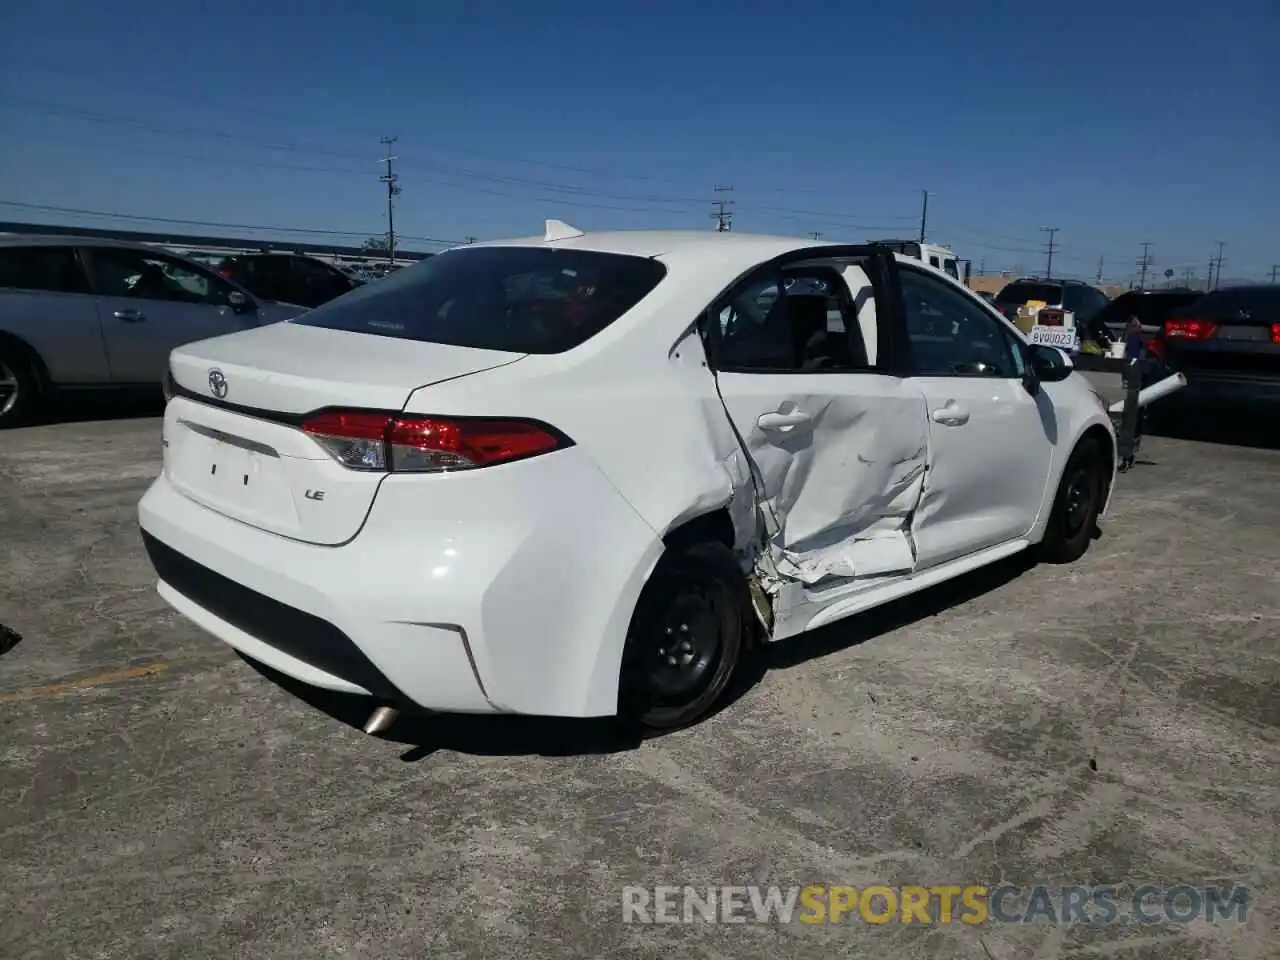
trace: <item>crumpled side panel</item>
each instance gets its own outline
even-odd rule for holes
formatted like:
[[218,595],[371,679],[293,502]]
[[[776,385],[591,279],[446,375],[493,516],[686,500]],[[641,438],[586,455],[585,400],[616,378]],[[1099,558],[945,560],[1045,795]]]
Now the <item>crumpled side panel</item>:
[[811,585],[828,578],[852,578],[911,571],[916,557],[909,530],[912,513],[921,499],[928,449],[922,397],[910,392],[894,397],[796,395],[789,404],[810,414],[811,426],[790,440],[768,431],[754,430],[749,436],[749,450],[763,477],[768,495],[762,506],[772,546],[772,561],[778,573]]

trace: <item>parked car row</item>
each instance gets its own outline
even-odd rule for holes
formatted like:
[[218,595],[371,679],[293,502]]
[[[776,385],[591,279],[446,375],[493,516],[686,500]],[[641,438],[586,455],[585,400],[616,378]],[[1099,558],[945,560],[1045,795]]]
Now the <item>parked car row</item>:
[[304,306],[275,302],[196,262],[144,245],[70,237],[0,237],[0,428],[28,421],[56,391],[156,386],[163,377],[170,352],[179,345],[284,320],[306,311]]
[[1212,413],[1228,411],[1246,415],[1250,408],[1265,408],[1273,417],[1280,406],[1280,285],[1258,285],[1218,289],[1172,306],[1148,346],[1171,370],[1185,374],[1188,386],[1160,408],[1160,414],[1173,416],[1190,412]]
[[1070,310],[1087,338],[1097,341],[1123,339],[1130,324],[1136,319],[1149,349],[1170,372],[1184,373],[1189,385],[1159,406],[1155,413],[1163,417],[1222,411],[1228,405],[1237,408],[1261,404],[1271,406],[1280,403],[1280,286],[1262,285],[1226,288],[1207,293],[1183,288],[1126,292],[1110,300],[1101,290],[1079,281],[1021,278],[1006,285],[993,298],[994,305],[1012,320],[1020,307],[1033,300],[1047,304],[1052,318]]

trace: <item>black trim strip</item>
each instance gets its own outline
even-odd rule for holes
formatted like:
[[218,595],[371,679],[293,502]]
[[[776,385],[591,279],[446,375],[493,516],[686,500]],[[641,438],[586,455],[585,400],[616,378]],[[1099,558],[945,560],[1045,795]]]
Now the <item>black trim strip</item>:
[[238,404],[197,393],[177,383],[175,378],[172,395],[181,397],[187,400],[257,419],[295,427],[299,427],[307,420],[316,415],[317,411],[300,414],[293,414]]
[[381,672],[348,636],[332,623],[256,592],[198,563],[157,539],[145,530],[140,530],[143,544],[159,578],[190,601],[271,647],[325,672],[360,686],[375,696],[390,702],[412,705],[412,701]]

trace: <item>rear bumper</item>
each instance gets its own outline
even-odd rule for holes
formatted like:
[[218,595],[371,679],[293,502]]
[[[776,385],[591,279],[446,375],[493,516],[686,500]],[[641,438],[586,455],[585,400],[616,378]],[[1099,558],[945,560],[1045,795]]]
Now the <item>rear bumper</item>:
[[1239,374],[1217,371],[1201,371],[1194,368],[1179,367],[1179,371],[1184,373],[1187,379],[1187,386],[1173,395],[1168,399],[1181,405],[1198,404],[1268,406],[1280,405],[1280,374]]
[[384,481],[360,536],[340,548],[305,544],[228,519],[183,496],[162,475],[139,504],[139,521],[165,599],[193,622],[252,658],[313,686],[373,696],[403,706],[450,712],[507,712],[577,717],[614,714],[622,649],[635,600],[662,549],[661,541],[577,448],[533,460],[458,476],[393,476]]

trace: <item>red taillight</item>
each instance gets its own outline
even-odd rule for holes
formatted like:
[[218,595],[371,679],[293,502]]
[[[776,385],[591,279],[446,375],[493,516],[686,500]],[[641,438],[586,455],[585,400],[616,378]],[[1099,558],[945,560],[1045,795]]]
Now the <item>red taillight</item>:
[[229,280],[233,280],[234,278],[233,272],[229,269],[223,268],[217,271],[220,276],[224,278]]
[[1280,345],[1280,323],[1273,323],[1270,328],[1271,340],[1273,344]]
[[477,468],[526,458],[572,445],[570,441],[547,426],[532,421],[511,419],[459,418],[397,415],[354,411],[335,411],[320,414],[305,422],[301,428],[339,462],[351,469],[387,472],[442,472]]
[[1162,334],[1167,338],[1179,338],[1200,340],[1212,338],[1217,329],[1217,323],[1208,320],[1198,319],[1170,319],[1165,321]]

